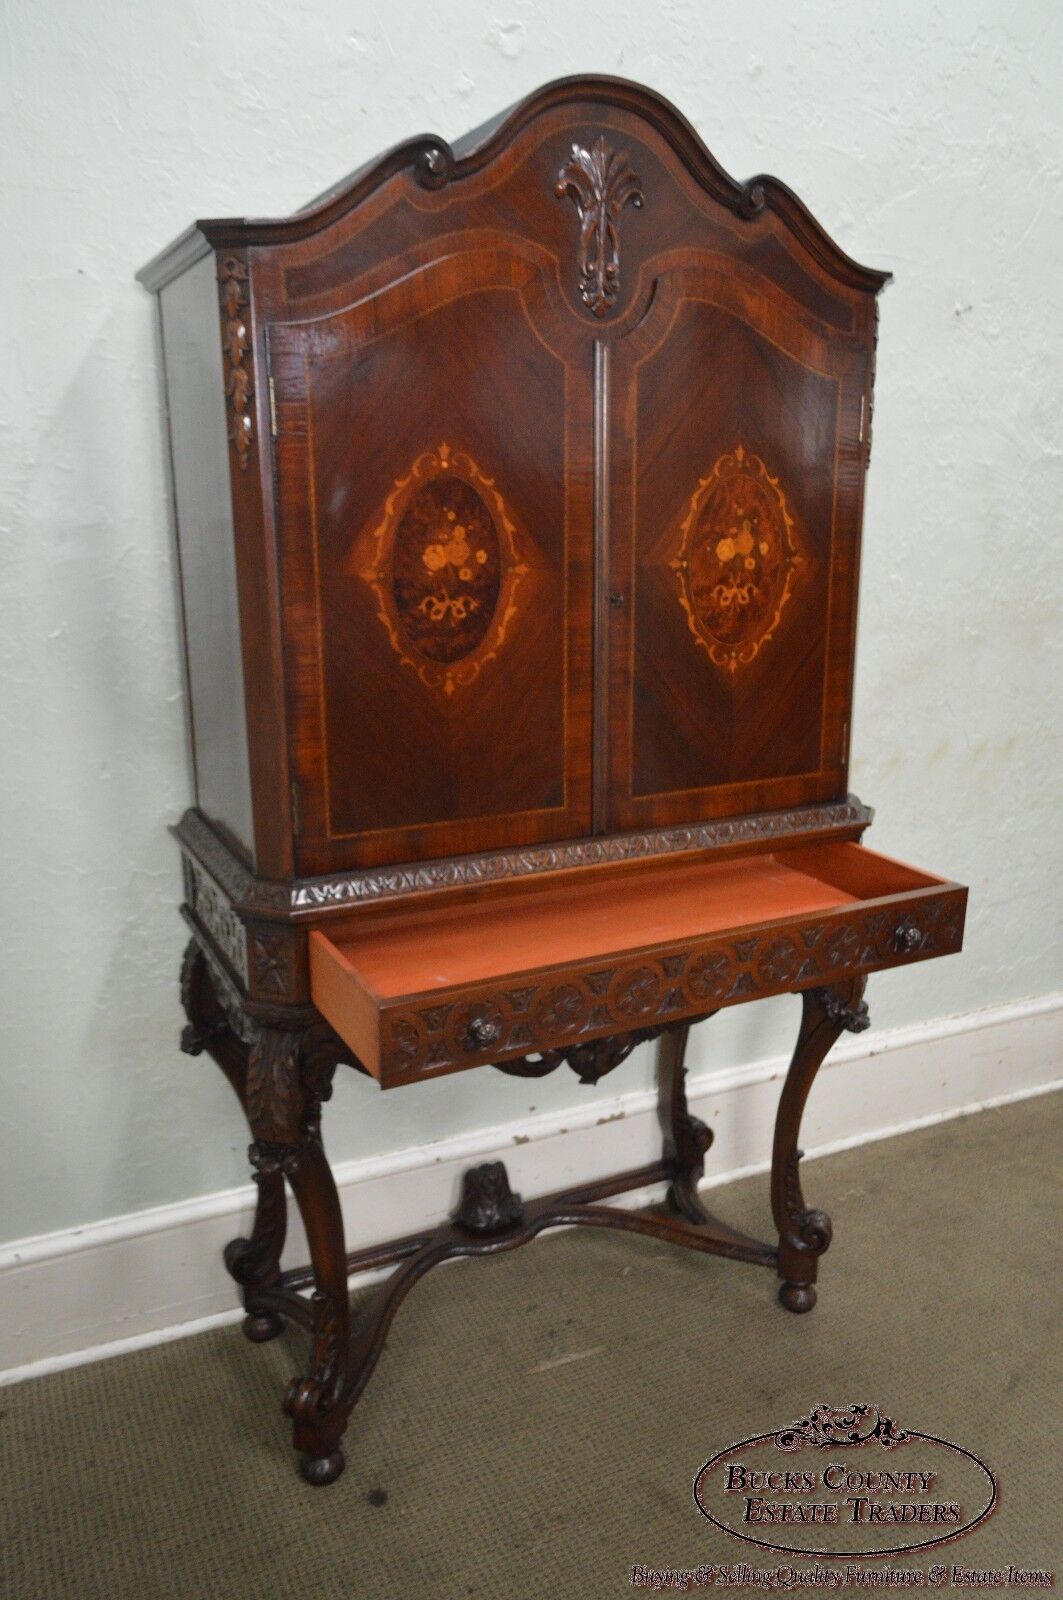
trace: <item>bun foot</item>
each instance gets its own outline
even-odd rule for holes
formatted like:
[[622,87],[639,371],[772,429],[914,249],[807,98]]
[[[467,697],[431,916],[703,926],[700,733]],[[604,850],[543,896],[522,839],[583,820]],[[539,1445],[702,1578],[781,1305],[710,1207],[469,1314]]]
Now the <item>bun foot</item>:
[[245,1337],[253,1343],[266,1342],[278,1336],[283,1330],[283,1322],[279,1315],[270,1311],[245,1315],[242,1326]]
[[321,1457],[314,1457],[310,1455],[303,1455],[300,1464],[300,1472],[305,1481],[314,1486],[325,1486],[335,1481],[343,1472],[345,1464],[345,1457],[341,1448],[337,1448],[329,1454]]
[[783,1282],[779,1287],[778,1297],[782,1305],[792,1313],[799,1314],[811,1311],[817,1301],[817,1293],[815,1285],[791,1282]]

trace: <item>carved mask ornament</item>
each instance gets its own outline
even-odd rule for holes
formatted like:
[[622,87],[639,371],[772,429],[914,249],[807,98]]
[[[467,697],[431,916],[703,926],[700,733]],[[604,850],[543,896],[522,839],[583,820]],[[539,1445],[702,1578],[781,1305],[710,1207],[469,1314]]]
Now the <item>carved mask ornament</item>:
[[408,474],[394,481],[381,521],[372,534],[372,560],[359,574],[376,594],[379,617],[398,656],[426,685],[447,697],[476,679],[484,665],[498,653],[516,609],[516,594],[528,566],[519,557],[513,524],[493,480],[484,474],[469,455],[444,444],[419,456]]
[[733,452],[720,457],[707,477],[700,479],[681,527],[680,551],[670,564],[676,574],[680,601],[697,644],[706,650],[713,662],[732,673],[752,661],[777,628],[803,559],[795,542],[794,527],[779,480],[771,476],[760,456],[748,453],[740,442]]

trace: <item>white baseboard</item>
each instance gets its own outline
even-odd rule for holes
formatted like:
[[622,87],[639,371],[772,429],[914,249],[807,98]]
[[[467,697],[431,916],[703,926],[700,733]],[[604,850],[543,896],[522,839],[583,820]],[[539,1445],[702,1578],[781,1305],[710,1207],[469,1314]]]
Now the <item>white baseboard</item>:
[[[254,1192],[250,1186],[20,1242],[0,1248],[0,1383],[8,1383],[235,1320],[235,1290],[220,1261],[223,1245],[250,1225]],[[884,1033],[844,1038],[822,1069],[801,1129],[807,1159],[937,1122],[1063,1086],[1063,994]],[[655,1095],[642,1090],[566,1112],[537,1117],[395,1154],[336,1165],[349,1249],[432,1225],[454,1206],[462,1171],[472,1162],[504,1158],[515,1187],[529,1197],[652,1160],[660,1152]],[[774,1059],[688,1081],[690,1108],[715,1128],[707,1187],[766,1168],[784,1060]],[[292,1265],[306,1261],[306,1242],[295,1213],[284,1261]],[[617,1203],[643,1203],[648,1196],[631,1195]]]

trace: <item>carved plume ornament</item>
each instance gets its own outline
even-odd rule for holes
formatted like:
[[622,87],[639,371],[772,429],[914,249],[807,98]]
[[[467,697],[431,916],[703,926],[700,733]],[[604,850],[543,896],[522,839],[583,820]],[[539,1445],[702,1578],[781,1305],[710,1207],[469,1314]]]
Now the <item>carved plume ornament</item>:
[[623,207],[629,202],[637,209],[643,206],[641,180],[631,167],[626,150],[613,152],[600,135],[589,151],[575,142],[570,156],[559,171],[555,192],[559,198],[569,195],[575,203],[581,224],[578,260],[580,292],[584,303],[598,317],[604,317],[615,303],[620,285],[619,218]]

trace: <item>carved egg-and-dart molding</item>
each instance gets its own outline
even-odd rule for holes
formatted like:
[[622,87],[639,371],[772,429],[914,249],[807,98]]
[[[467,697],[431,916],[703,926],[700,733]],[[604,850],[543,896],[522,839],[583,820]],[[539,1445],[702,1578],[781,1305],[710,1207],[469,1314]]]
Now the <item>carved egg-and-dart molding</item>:
[[803,559],[796,542],[793,521],[777,477],[772,477],[762,459],[738,444],[733,452],[722,455],[707,476],[699,480],[681,527],[679,553],[669,562],[677,577],[680,602],[695,640],[717,665],[732,673],[752,661],[777,628]]
[[575,203],[580,221],[578,264],[581,299],[596,317],[604,317],[616,301],[620,285],[619,216],[627,202],[637,209],[644,205],[641,180],[631,167],[626,150],[613,152],[602,137],[597,137],[589,151],[577,143],[559,172],[554,191],[559,199],[569,194]]
[[443,444],[418,456],[409,473],[395,480],[386,501],[383,518],[372,533],[372,559],[359,573],[375,592],[380,619],[398,656],[428,687],[448,697],[475,680],[486,663],[498,654],[517,608],[517,592],[528,569],[518,550],[515,527],[494,480],[486,475],[468,453]]

